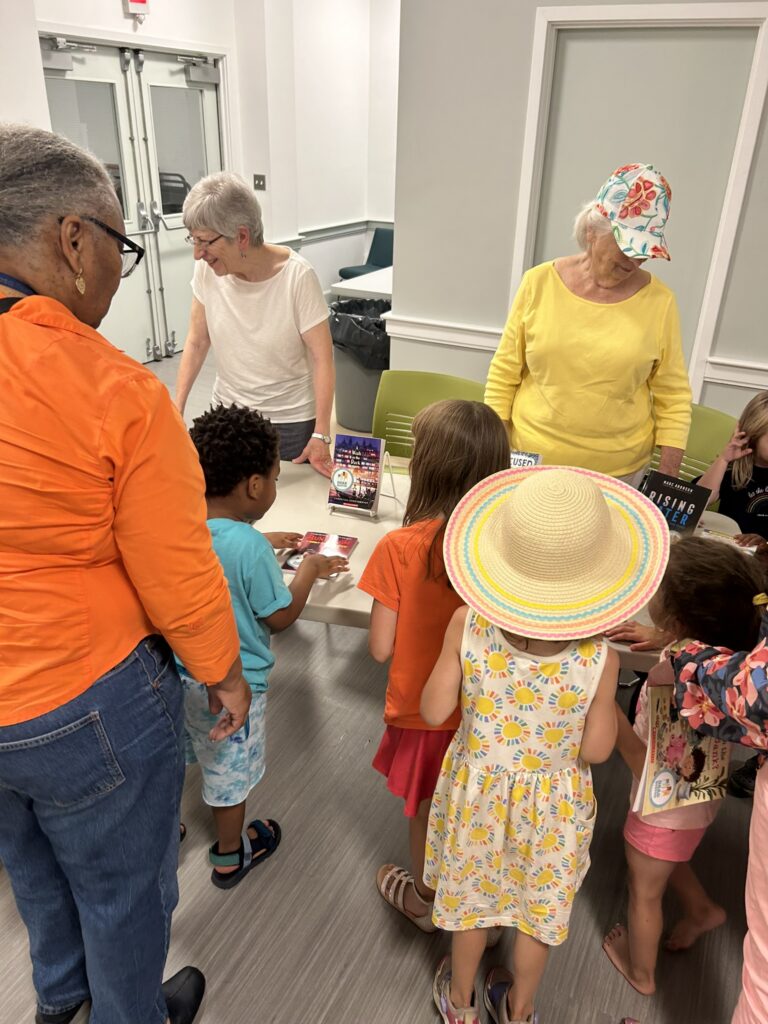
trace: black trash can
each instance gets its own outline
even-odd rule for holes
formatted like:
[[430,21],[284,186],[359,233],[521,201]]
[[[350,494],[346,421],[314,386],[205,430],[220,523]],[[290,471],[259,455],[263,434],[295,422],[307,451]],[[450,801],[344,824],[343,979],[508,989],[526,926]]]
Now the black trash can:
[[375,400],[382,371],[389,368],[389,339],[381,316],[392,308],[388,300],[360,299],[334,301],[330,307],[330,328],[333,341],[336,372],[336,418],[340,426],[365,433],[371,432]]

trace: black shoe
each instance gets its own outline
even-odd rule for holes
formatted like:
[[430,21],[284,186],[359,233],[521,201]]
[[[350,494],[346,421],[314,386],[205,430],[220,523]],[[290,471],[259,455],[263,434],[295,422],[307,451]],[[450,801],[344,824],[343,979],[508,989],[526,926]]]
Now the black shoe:
[[162,985],[162,990],[166,1003],[170,1024],[192,1024],[196,1016],[202,1001],[205,990],[205,977],[196,967],[188,966],[181,970]]
[[84,1000],[70,1010],[59,1013],[45,1013],[38,1011],[35,1016],[35,1024],[69,1024],[75,1017],[84,1003]]
[[756,755],[750,758],[739,767],[733,771],[728,780],[727,790],[730,794],[737,797],[751,798],[754,794],[756,775],[761,763],[760,755]]

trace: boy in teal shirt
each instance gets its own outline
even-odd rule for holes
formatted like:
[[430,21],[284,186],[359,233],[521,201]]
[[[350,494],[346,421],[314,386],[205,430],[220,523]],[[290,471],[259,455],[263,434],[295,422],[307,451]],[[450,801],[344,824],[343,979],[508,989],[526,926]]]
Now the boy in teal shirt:
[[244,675],[252,689],[253,697],[247,727],[224,741],[214,742],[208,737],[220,709],[210,704],[210,690],[192,678],[179,663],[185,691],[186,760],[201,765],[203,799],[212,809],[218,838],[210,850],[213,883],[220,888],[232,888],[257,864],[268,858],[280,844],[281,830],[275,819],[253,820],[245,828],[245,799],[264,774],[265,713],[268,676],[275,660],[270,648],[270,634],[287,628],[301,614],[315,580],[346,570],[345,560],[317,555],[305,556],[288,588],[275,555],[275,548],[292,547],[301,537],[293,534],[263,534],[252,527],[274,504],[280,467],[278,434],[272,424],[255,411],[233,406],[215,408],[195,419],[191,432],[205,477],[208,523],[214,546],[227,578],[240,639]]

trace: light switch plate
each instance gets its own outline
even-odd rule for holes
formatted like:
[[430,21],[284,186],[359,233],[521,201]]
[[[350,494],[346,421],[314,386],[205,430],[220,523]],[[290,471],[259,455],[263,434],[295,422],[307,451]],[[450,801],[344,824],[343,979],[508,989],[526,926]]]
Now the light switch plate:
[[253,174],[253,186],[254,190],[261,191],[266,191],[266,174]]

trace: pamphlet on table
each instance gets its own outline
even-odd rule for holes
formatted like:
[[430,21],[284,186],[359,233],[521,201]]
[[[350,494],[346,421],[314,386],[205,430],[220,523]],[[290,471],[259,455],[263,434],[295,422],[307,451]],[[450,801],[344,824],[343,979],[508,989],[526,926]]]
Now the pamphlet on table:
[[333,509],[362,513],[372,516],[377,512],[382,479],[382,469],[385,447],[383,439],[344,434],[337,434],[335,441],[333,465],[328,501],[329,506]]
[[348,559],[358,543],[357,537],[319,532],[307,532],[302,538],[297,547],[289,551],[281,563],[281,568],[285,571],[295,572],[307,554],[319,554],[329,557],[340,557]]
[[680,716],[674,701],[673,686],[653,686],[647,688],[648,702],[649,735],[645,763],[632,810],[645,815],[724,798],[726,791],[730,750],[729,743],[713,738],[701,736],[692,730],[684,717]]
[[660,510],[664,515],[671,531],[686,533],[693,532],[711,499],[711,490],[652,470],[648,474],[639,488]]

